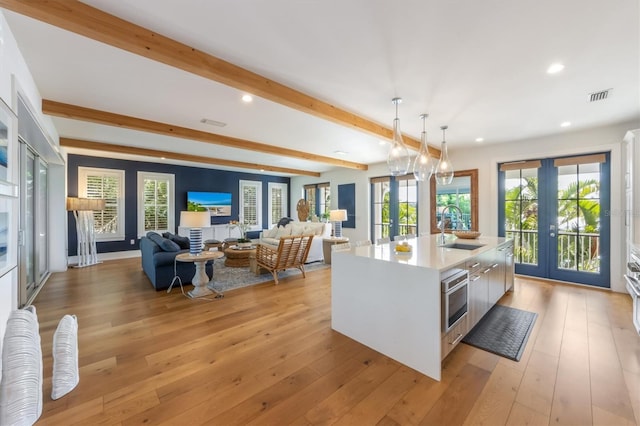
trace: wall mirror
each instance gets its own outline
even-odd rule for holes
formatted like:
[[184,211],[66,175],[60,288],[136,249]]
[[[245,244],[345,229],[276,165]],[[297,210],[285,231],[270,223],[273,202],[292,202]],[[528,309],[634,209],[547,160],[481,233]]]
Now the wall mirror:
[[455,205],[461,209],[462,213],[461,221],[455,210],[446,212],[446,218],[444,218],[445,232],[450,232],[453,230],[460,229],[478,231],[478,169],[455,171],[452,183],[448,185],[443,185],[437,184],[434,175],[431,179],[430,184],[430,202],[431,232],[436,233],[440,232],[439,226],[442,219],[442,211],[448,205]]

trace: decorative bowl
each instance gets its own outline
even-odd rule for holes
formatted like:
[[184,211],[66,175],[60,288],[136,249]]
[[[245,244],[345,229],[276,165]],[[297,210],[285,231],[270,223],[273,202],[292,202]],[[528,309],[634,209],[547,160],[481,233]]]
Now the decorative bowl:
[[457,237],[463,239],[476,239],[481,236],[481,233],[477,231],[459,230],[451,232]]

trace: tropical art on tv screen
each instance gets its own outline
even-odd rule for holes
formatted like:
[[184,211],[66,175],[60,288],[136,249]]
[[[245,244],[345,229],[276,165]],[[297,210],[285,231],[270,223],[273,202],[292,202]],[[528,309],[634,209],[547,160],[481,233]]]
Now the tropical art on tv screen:
[[231,193],[209,192],[199,192],[189,191],[187,194],[187,211],[209,211],[212,216],[231,216],[232,195]]

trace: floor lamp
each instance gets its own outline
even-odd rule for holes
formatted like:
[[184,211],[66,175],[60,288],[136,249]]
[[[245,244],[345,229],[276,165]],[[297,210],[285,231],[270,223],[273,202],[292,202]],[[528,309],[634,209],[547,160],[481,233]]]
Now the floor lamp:
[[210,211],[198,212],[200,211],[182,211],[180,217],[180,226],[190,228],[190,255],[195,256],[199,255],[202,251],[202,228],[211,226]]
[[67,211],[73,211],[76,222],[77,240],[77,250],[78,264],[74,267],[88,267],[102,262],[98,261],[95,235],[93,211],[99,211],[105,208],[105,199],[93,199],[73,197],[67,197]]
[[333,223],[334,233],[334,238],[342,238],[342,222],[347,220],[347,210],[343,209],[336,210],[331,210],[329,214],[329,220]]

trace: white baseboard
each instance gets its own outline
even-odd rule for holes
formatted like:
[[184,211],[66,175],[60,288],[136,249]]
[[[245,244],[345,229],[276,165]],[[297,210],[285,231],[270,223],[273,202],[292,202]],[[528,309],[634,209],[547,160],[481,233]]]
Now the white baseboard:
[[[104,261],[122,259],[128,258],[141,257],[141,250],[129,250],[127,251],[114,252],[104,253],[98,253],[98,261]],[[78,262],[77,256],[69,256],[67,263],[69,265],[77,264]]]

